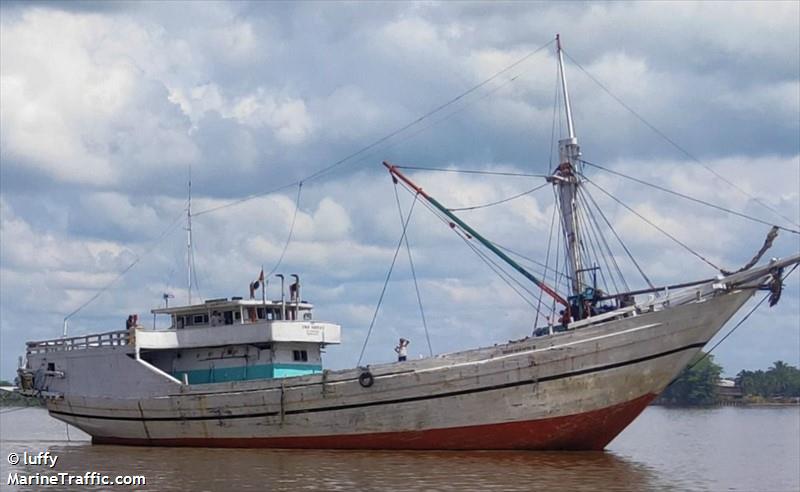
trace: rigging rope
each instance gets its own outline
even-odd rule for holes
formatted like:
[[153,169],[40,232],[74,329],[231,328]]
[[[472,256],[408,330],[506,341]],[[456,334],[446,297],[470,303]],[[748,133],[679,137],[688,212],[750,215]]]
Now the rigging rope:
[[[690,370],[706,358],[723,342],[739,328],[772,294],[771,292],[765,295],[733,328],[716,343],[696,361],[687,367],[684,371]],[[792,274],[798,266],[796,263],[793,268],[785,275],[781,279],[781,283]],[[671,386],[681,377],[679,376],[674,379],[667,387]]]
[[479,258],[510,288],[526,303],[535,310],[538,308],[519,290],[521,289],[525,291],[533,297],[537,295],[532,292],[524,285],[515,278],[493,259],[469,240],[472,238],[454,228],[453,229],[456,233]]
[[[549,263],[552,240],[557,209],[554,205],[549,231],[547,248],[546,250],[545,269],[542,281],[547,282],[547,266]],[[537,303],[537,317],[534,322],[534,334],[538,326],[539,311],[542,304],[543,291],[540,288]],[[549,323],[548,319],[545,320],[545,326]],[[554,286],[557,283],[554,274]]]
[[771,248],[774,241],[778,234],[778,226],[773,226],[768,233],[762,246],[749,262],[739,269],[733,272],[722,269],[722,274],[729,275],[747,270],[756,264],[770,247]]
[[481,205],[475,206],[466,207],[458,208],[448,208],[448,210],[452,212],[461,211],[470,211],[479,209],[486,208],[508,202],[522,197],[532,193],[548,185],[550,183],[545,183],[524,192],[493,202]]
[[[521,75],[521,73],[510,78],[501,84],[495,87],[481,96],[469,101],[438,119],[430,122],[426,125],[407,135],[379,149],[382,153],[413,138],[432,127],[438,125],[462,112],[471,106],[491,96],[498,91],[518,79]],[[379,150],[376,150],[359,158],[355,163],[357,163],[377,155]]]
[[399,169],[416,170],[453,173],[473,174],[501,176],[528,177],[547,178],[551,176],[547,174],[536,174],[512,172],[495,171],[473,170],[468,170],[445,168],[428,167],[418,166],[413,166],[395,165],[395,168]]
[[[473,86],[446,102],[436,107],[414,120],[365,146],[333,163],[314,172],[303,178],[265,192],[254,193],[230,202],[194,213],[194,216],[202,215],[240,204],[253,199],[274,193],[317,178],[378,146],[409,129],[466,97],[470,94],[480,89],[499,77],[525,62],[536,54],[548,47],[556,41],[551,40],[513,62],[481,82]],[[511,79],[515,80],[518,76]]]
[[[433,357],[433,352],[425,315],[422,301],[414,266],[410,245],[408,239],[408,233],[405,236],[405,244],[417,298],[428,347],[430,356]],[[397,190],[397,182],[396,178],[392,177],[395,186],[393,188],[399,215],[401,225],[405,223],[405,221]]]
[[99,290],[89,299],[83,303],[77,308],[64,317],[65,328],[68,320],[87,306],[99,297],[126,274],[147,255],[170,233],[173,231],[183,216],[183,210],[170,224],[150,245],[141,255],[136,255],[134,260],[114,278]]
[[721,339],[706,352],[702,352],[702,356],[683,370],[681,372],[675,379],[669,383],[665,389],[668,388],[678,381],[683,373],[690,370],[708,357],[714,349],[724,341],[738,328],[757,310],[770,295],[771,294],[767,294]]
[[[421,203],[436,217],[451,228],[462,241],[507,285],[525,302],[534,309],[538,308],[519,290],[522,289],[533,297],[537,296],[517,279],[491,258],[483,251],[473,244],[471,240],[472,236],[456,227],[450,219],[443,216],[441,212],[423,200]],[[404,185],[403,189],[412,194],[416,193]],[[492,242],[490,242],[492,245],[502,249],[507,249]],[[511,282],[519,286],[515,287]]]
[[551,271],[554,275],[559,274],[564,276],[568,279],[572,278],[562,272],[558,272],[557,268],[550,268],[545,264],[533,259],[518,252],[491,240],[492,245],[506,252],[514,255],[539,267],[542,268],[541,272],[542,276],[546,275],[547,271]]
[[610,221],[603,212],[592,196],[586,188],[582,188],[582,192],[584,196],[589,198],[594,207],[599,213],[601,217],[622,247],[626,254],[650,288],[654,288],[654,284],[650,280],[641,267],[629,249],[620,236],[613,227]]
[[604,251],[591,222],[591,214],[590,210],[586,208],[584,202],[580,199],[580,195],[576,192],[575,202],[578,221],[582,229],[588,231],[584,236],[594,258],[588,258],[593,261],[593,264],[588,264],[583,268],[595,268],[593,277],[596,281],[596,273],[599,272],[604,292],[610,292],[609,286],[603,269],[600,265],[598,260],[602,260],[608,273],[611,283],[615,292],[619,293],[620,289],[617,286],[613,276],[613,271],[610,266]]
[[[601,253],[603,260],[609,273],[609,277],[616,292],[619,294],[620,290],[614,277],[614,273],[619,279],[624,291],[630,290],[613,253],[606,239],[601,230],[600,225],[587,200],[583,189],[579,188],[577,195],[577,200],[584,210],[589,219],[590,231],[593,236]],[[611,261],[607,260],[610,256]],[[612,264],[615,269],[612,270]]]
[[269,272],[266,276],[267,280],[278,269],[282,262],[292,238],[300,203],[300,199],[303,183],[302,181],[298,183],[298,187],[293,215],[288,235],[282,251],[276,264]]
[[580,176],[587,182],[591,184],[599,190],[645,222],[660,232],[692,254],[716,270],[721,272],[722,269],[678,239],[654,223],[610,193],[592,181],[584,175]]
[[768,210],[792,224],[800,227],[800,224],[782,214],[777,210],[746,191],[720,174],[708,165],[701,161],[657,128],[612,92],[565,51],[561,51],[586,75],[605,92],[651,130],[690,159],[699,164],[719,179]]
[[359,356],[356,366],[359,367],[363,358],[364,353],[372,331],[392,273],[396,262],[399,251],[403,244],[409,222],[413,212],[414,207],[418,200],[418,194],[416,194],[411,206],[407,217],[402,229],[402,233],[397,245],[390,267],[388,271],[371,321],[369,327],[366,337]]
[[687,195],[653,183],[650,183],[639,178],[631,176],[625,174],[585,160],[581,160],[581,162],[588,165],[607,172],[614,175],[628,179],[635,182],[700,204],[728,213],[762,224],[776,227],[782,230],[796,234],[800,234],[799,230],[784,227],[773,224],[769,222],[749,215],[714,204],[710,202]]

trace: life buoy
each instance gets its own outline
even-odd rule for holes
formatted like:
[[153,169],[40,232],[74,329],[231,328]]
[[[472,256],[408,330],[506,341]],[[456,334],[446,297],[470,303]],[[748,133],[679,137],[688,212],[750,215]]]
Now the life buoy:
[[358,379],[360,385],[365,388],[371,387],[374,383],[374,376],[368,371],[366,371],[361,373]]

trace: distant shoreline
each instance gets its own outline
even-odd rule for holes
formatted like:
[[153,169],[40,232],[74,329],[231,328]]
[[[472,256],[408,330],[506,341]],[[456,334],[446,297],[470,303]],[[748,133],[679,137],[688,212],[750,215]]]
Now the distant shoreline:
[[660,402],[654,402],[649,405],[670,408],[697,409],[701,409],[725,407],[800,407],[800,401],[776,402],[757,402],[735,401],[724,401],[706,405],[698,405],[672,404]]

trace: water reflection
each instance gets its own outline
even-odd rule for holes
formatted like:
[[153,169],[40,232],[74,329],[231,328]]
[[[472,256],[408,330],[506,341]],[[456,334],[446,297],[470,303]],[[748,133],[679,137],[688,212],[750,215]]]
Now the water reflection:
[[[676,412],[650,408],[605,452],[420,452],[324,451],[92,446],[86,435],[72,428],[68,442],[64,425],[36,409],[0,415],[3,460],[2,477],[4,483],[10,471],[22,471],[22,467],[11,467],[4,461],[9,452],[38,452],[48,448],[59,457],[58,465],[52,472],[38,467],[26,467],[27,472],[84,474],[88,470],[110,475],[143,475],[148,479],[145,487],[116,487],[112,490],[136,490],[229,492],[235,490],[337,490],[460,491],[464,490],[511,491],[561,490],[580,491],[717,490],[797,490],[800,472],[786,469],[797,462],[796,440],[785,433],[797,430],[793,409],[770,413],[742,410]],[[736,461],[726,456],[728,450],[708,451],[724,443],[731,447],[730,453],[743,456]],[[101,487],[51,487],[45,490],[105,490]],[[770,454],[763,467],[748,453]],[[730,424],[739,427],[736,440],[727,435]],[[18,486],[9,490],[42,490],[36,486]],[[765,431],[771,426],[781,431],[776,434]],[[744,469],[741,462],[750,463],[751,469]]]
[[[142,490],[187,490],[206,491],[253,490],[361,490],[448,491],[478,490],[497,491],[567,490],[580,491],[664,490],[666,484],[658,481],[653,471],[644,466],[609,453],[595,452],[580,453],[530,452],[384,452],[159,448],[135,448],[116,446],[94,446],[87,443],[81,445],[53,445],[50,451],[59,456],[57,471],[80,475],[89,470],[111,475],[143,474],[151,485]],[[74,487],[48,487],[48,490],[74,490]],[[36,490],[41,488],[19,486],[19,491]],[[27,467],[30,473],[43,471],[37,467]],[[100,486],[84,490],[102,490]]]

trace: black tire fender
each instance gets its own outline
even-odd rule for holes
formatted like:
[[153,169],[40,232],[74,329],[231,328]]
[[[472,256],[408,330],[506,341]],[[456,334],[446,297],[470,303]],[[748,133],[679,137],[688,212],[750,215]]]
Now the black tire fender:
[[362,387],[367,388],[371,387],[374,383],[374,376],[369,371],[365,371],[360,374],[358,378],[358,382]]

